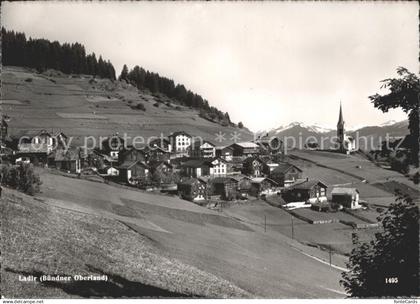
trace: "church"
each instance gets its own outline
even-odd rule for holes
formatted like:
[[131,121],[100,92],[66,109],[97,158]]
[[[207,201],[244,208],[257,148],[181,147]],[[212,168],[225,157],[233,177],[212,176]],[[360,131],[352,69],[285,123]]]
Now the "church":
[[339,118],[337,125],[337,139],[338,149],[340,153],[344,153],[349,154],[357,150],[356,146],[356,142],[354,138],[351,136],[347,136],[345,133],[344,123],[345,124],[343,117],[341,101],[340,103]]

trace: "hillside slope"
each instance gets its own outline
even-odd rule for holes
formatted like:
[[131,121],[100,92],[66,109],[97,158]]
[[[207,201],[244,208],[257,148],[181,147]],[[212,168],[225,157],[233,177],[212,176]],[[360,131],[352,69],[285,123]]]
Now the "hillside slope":
[[[167,135],[174,131],[183,130],[194,136],[200,136],[213,142],[217,145],[224,145],[232,143],[231,136],[237,131],[241,140],[247,140],[252,138],[251,132],[245,129],[222,126],[199,117],[198,111],[180,105],[163,95],[152,95],[146,91],[141,91],[125,82],[113,82],[108,79],[93,79],[88,75],[66,75],[56,71],[50,70],[40,74],[26,68],[6,66],[1,73],[2,87],[2,111],[12,118],[9,124],[11,135],[19,135],[30,129],[39,129],[43,128],[56,131],[60,130],[69,136],[74,136],[73,144],[82,144],[84,136],[108,136],[117,132],[122,136],[125,132],[130,137],[141,136],[146,139],[151,136]],[[224,133],[226,140],[221,142],[215,140],[218,132]],[[140,103],[144,105],[145,111],[134,108]]]

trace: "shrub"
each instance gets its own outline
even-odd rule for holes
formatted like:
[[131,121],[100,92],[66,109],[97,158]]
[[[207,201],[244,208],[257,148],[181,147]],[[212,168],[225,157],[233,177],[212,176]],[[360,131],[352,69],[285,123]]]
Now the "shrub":
[[18,166],[3,166],[1,169],[1,184],[14,188],[27,194],[32,195],[40,191],[41,179],[40,181],[39,175],[35,173],[32,164],[22,164]]
[[27,78],[26,77],[25,82],[31,82],[34,80],[31,78]]
[[175,109],[180,111],[182,108],[180,106],[176,106]]
[[159,103],[157,102],[152,105],[155,107],[159,107]]
[[143,103],[139,103],[133,107],[135,108],[133,109],[139,110],[146,111],[146,109]]

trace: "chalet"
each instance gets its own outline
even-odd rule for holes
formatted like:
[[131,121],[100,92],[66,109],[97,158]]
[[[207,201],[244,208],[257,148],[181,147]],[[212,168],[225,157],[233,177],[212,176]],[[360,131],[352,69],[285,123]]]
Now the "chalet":
[[105,167],[97,171],[103,176],[111,177],[115,177],[119,176],[119,170],[116,168],[112,166],[105,166]]
[[59,149],[55,149],[49,156],[49,164],[58,169],[66,171],[73,173],[80,173],[82,167],[80,151],[74,150]]
[[67,148],[68,138],[63,132],[59,131],[52,134],[52,140],[53,148],[56,149],[63,149]]
[[227,174],[228,172],[227,162],[224,160],[220,158],[215,158],[209,161],[211,165],[209,169],[209,175],[212,176],[223,176]]
[[152,140],[148,143],[148,147],[151,148],[158,147],[163,150],[170,153],[172,152],[172,146],[171,142],[167,139],[162,137],[163,138],[157,138],[153,140]]
[[147,162],[169,162],[170,160],[170,152],[161,148],[157,146],[152,148],[147,146],[142,149],[142,150]]
[[216,155],[216,149],[215,145],[208,141],[204,140],[197,140],[193,142],[192,143],[189,148],[189,153],[191,157],[196,158],[214,158]]
[[125,140],[117,134],[115,134],[105,139],[100,143],[100,147],[99,149],[100,153],[110,156],[113,160],[116,163],[119,159],[119,155],[125,148]]
[[246,157],[255,156],[259,154],[259,147],[256,143],[250,142],[241,142],[239,143],[235,143],[230,146],[232,148],[233,152],[233,157]]
[[187,133],[183,131],[179,131],[173,133],[168,136],[169,142],[171,143],[173,152],[177,157],[184,156],[188,156],[188,148],[191,144],[192,136],[191,136]]
[[44,130],[33,130],[26,132],[20,137],[18,147],[18,151],[22,153],[42,153],[49,154],[53,149],[53,136],[48,131]]
[[123,164],[121,163],[127,162],[140,161],[146,163],[147,159],[147,157],[146,152],[142,149],[138,149],[134,147],[129,147],[128,149],[120,152],[118,156],[118,163]]
[[224,147],[216,147],[215,153],[216,151],[216,157],[219,157],[227,161],[231,161],[233,157],[233,149],[231,146],[228,146]]
[[319,180],[307,180],[301,183],[296,184],[288,188],[288,190],[284,193],[283,198],[288,202],[304,202],[308,203],[327,202],[327,186]]
[[128,182],[126,183],[137,185],[145,182],[149,174],[149,167],[143,162],[139,160],[129,161],[128,159],[116,168],[119,170],[119,176],[121,181]]
[[250,193],[252,196],[267,195],[276,193],[278,185],[276,182],[269,178],[265,177],[256,177],[251,179],[251,184]]
[[278,183],[282,187],[288,187],[294,183],[298,180],[302,178],[302,175],[303,171],[299,168],[291,164],[287,163],[279,163],[277,167],[273,170],[270,172],[269,176]]
[[231,200],[236,198],[238,194],[238,181],[235,179],[231,177],[217,177],[211,179],[211,195],[220,195],[221,198],[227,200]]
[[251,179],[251,178],[241,174],[235,174],[233,175],[229,175],[228,177],[235,179],[237,182],[237,191],[239,195],[244,197],[248,196],[252,186]]
[[178,183],[177,188],[178,186],[178,194],[181,198],[192,201],[201,201],[206,199],[207,197],[207,184],[202,180],[194,178],[189,178],[187,179],[182,181]]
[[343,207],[352,209],[356,209],[361,207],[359,204],[359,191],[355,188],[345,188],[337,187],[332,189],[332,202],[338,204],[342,205]]
[[260,148],[260,150],[267,154],[273,155],[278,153],[282,150],[283,143],[279,138],[275,136],[270,136],[268,133],[266,134],[258,137],[255,142]]
[[245,159],[242,164],[242,174],[244,174],[253,177],[260,177],[264,175],[264,171],[265,163],[258,157],[253,156]]
[[197,178],[197,177],[210,175],[210,168],[213,166],[209,160],[201,159],[191,159],[184,162],[181,166],[181,173],[183,176]]

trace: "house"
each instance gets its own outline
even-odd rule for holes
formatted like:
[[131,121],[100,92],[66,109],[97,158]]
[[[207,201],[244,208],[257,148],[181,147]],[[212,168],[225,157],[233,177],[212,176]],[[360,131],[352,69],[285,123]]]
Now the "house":
[[195,141],[190,145],[189,150],[190,157],[197,158],[212,158],[216,157],[216,148],[214,144],[209,141],[205,140],[204,141],[199,139]]
[[60,131],[56,131],[58,132],[53,133],[52,138],[53,149],[58,149],[62,148],[63,149],[67,148],[68,139],[67,135]]
[[231,177],[215,177],[210,180],[211,186],[211,195],[220,195],[221,198],[227,200],[231,200],[236,198],[238,194],[238,181],[235,179]]
[[252,186],[251,179],[251,178],[241,174],[235,174],[227,176],[234,179],[237,181],[237,192],[239,195],[244,197],[248,196]]
[[153,147],[146,146],[141,150],[143,153],[147,162],[169,162],[170,160],[170,152],[157,146]]
[[201,159],[191,159],[181,164],[181,174],[184,176],[196,178],[201,176],[205,176],[210,175],[210,168],[213,167],[213,166],[209,160]]
[[173,184],[175,185],[177,183],[179,179],[179,175],[174,172],[174,169],[172,165],[167,162],[162,161],[160,161],[155,162],[150,162],[149,165],[150,170],[151,178],[153,182],[160,185],[165,184]]
[[270,172],[269,176],[274,180],[282,187],[288,187],[294,183],[298,180],[302,178],[302,174],[304,172],[299,168],[291,164],[287,163],[279,163],[277,167],[272,171]]
[[211,165],[209,169],[209,175],[212,176],[223,176],[227,174],[228,173],[228,169],[227,162],[224,160],[220,158],[215,158],[209,161]]
[[22,153],[42,153],[49,154],[53,149],[53,138],[51,134],[44,129],[40,130],[31,130],[26,132],[19,138],[18,151]]
[[259,146],[255,143],[251,142],[242,142],[238,143],[235,143],[229,146],[232,148],[233,152],[232,151],[233,157],[246,157],[255,156],[259,154],[260,150]]
[[131,161],[127,160],[117,167],[119,171],[119,176],[120,180],[126,182],[130,184],[137,185],[146,183],[146,179],[148,178],[149,172],[149,168],[143,161],[137,160]]
[[343,207],[352,209],[356,209],[361,207],[359,204],[359,193],[358,189],[354,188],[347,188],[337,187],[332,189],[332,202],[338,204],[342,205]]
[[74,150],[56,149],[50,154],[48,158],[54,162],[49,161],[49,163],[57,169],[67,171],[73,173],[80,173],[82,167],[80,154],[78,150]]
[[269,178],[265,177],[256,177],[251,179],[251,182],[250,195],[254,196],[265,195],[273,194],[277,192],[278,184],[273,180]]
[[233,149],[231,146],[227,146],[225,147],[216,147],[216,157],[219,157],[227,161],[232,161],[233,157]]
[[271,136],[267,133],[264,135],[262,135],[257,138],[255,142],[259,145],[261,151],[271,155],[276,154],[280,152],[283,146],[283,142],[276,136]]
[[288,190],[283,194],[283,198],[288,202],[304,202],[308,203],[327,202],[327,186],[322,182],[318,180],[308,180],[301,183],[296,184],[288,188]]
[[51,134],[47,131],[43,129],[44,130],[33,130],[27,131],[19,135],[17,140],[18,142],[17,147],[17,151],[14,158],[29,158],[31,162],[37,165],[41,163],[46,165],[48,162],[48,156],[53,150],[53,139]]
[[118,157],[118,163],[123,164],[121,163],[127,162],[140,161],[145,163],[148,159],[146,152],[144,149],[138,149],[132,146],[127,149],[119,152]]
[[116,168],[112,166],[107,166],[99,170],[98,171],[101,175],[110,177],[114,177],[119,176],[119,170]]
[[191,144],[192,136],[191,136],[187,133],[183,131],[178,131],[173,133],[168,136],[169,141],[172,146],[172,153],[173,153],[178,157],[184,156],[188,156],[188,149]]
[[113,135],[105,139],[100,143],[100,147],[99,149],[100,153],[110,156],[113,161],[116,162],[119,160],[119,153],[125,150],[125,140],[116,133],[116,134]]
[[242,166],[242,168],[241,173],[253,177],[260,177],[264,175],[264,170],[265,164],[259,157],[251,156],[252,157],[248,157],[243,161]]
[[170,153],[172,152],[172,145],[170,141],[168,139],[161,137],[162,138],[157,138],[153,140],[149,141],[148,146],[149,148],[158,147],[163,150]]
[[201,201],[206,199],[207,197],[207,184],[202,180],[195,178],[188,178],[178,183],[177,188],[178,186],[178,194],[181,198],[192,201]]

